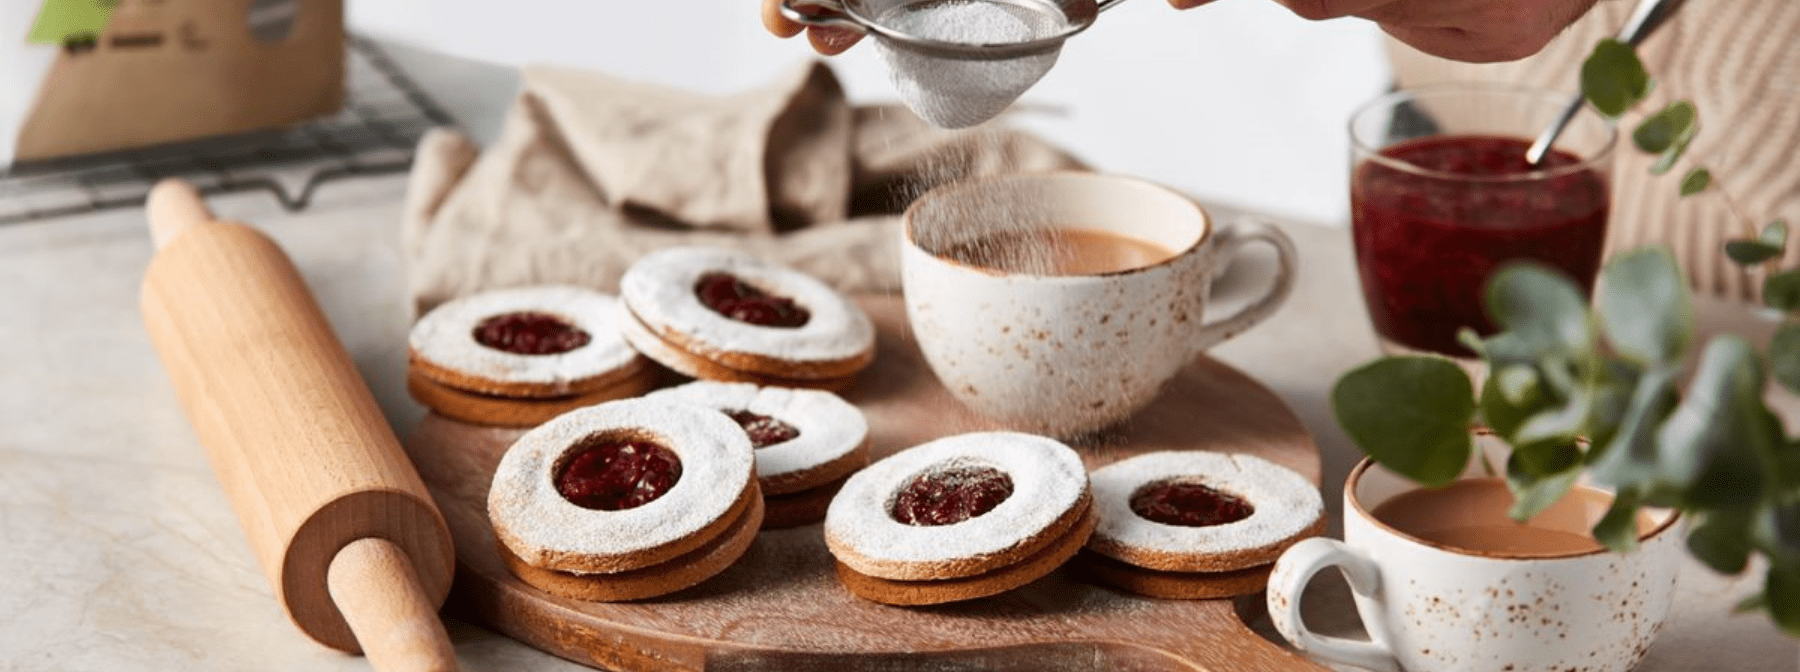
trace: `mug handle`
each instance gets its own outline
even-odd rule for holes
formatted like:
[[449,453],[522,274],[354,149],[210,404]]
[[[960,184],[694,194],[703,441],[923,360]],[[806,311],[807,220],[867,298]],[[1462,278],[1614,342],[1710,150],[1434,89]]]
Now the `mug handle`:
[[1278,265],[1277,273],[1266,293],[1261,297],[1232,315],[1202,326],[1193,337],[1190,353],[1196,355],[1221,342],[1237,335],[1266,319],[1282,306],[1293,291],[1297,252],[1291,239],[1281,230],[1262,221],[1244,220],[1227,227],[1218,227],[1213,234],[1219,237],[1213,254],[1216,259],[1234,258],[1244,245],[1257,241],[1266,242],[1276,250]]
[[1362,641],[1319,635],[1307,629],[1301,617],[1300,596],[1316,574],[1327,567],[1338,567],[1355,593],[1373,604],[1380,601],[1381,577],[1374,562],[1357,553],[1341,542],[1333,539],[1317,537],[1303,540],[1290,547],[1275,563],[1266,591],[1266,605],[1273,623],[1282,636],[1303,652],[1328,661],[1348,664],[1380,672],[1404,672],[1379,635],[1378,615],[1362,609],[1363,601],[1358,601],[1358,615],[1374,641]]

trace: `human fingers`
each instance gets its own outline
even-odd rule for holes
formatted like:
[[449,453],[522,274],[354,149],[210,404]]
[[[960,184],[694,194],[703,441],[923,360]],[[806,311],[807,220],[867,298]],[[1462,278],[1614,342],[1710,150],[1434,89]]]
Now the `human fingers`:
[[811,45],[817,53],[827,56],[837,55],[847,50],[862,38],[862,34],[850,30],[825,26],[813,26],[808,29],[808,38]]
[[1393,37],[1427,53],[1455,60],[1479,63],[1517,60],[1535,54],[1595,4],[1595,0],[1402,0],[1366,12],[1362,16],[1376,22]]
[[762,20],[767,30],[772,34],[781,38],[791,38],[803,30],[804,26],[787,18],[781,14],[780,7],[783,0],[764,0],[762,7]]
[[[1310,20],[1323,20],[1351,16],[1359,16],[1380,7],[1404,0],[1274,0],[1297,15]],[[1428,3],[1436,0],[1424,0]]]
[[1215,0],[1168,0],[1169,4],[1176,9],[1181,10],[1191,9],[1197,7],[1213,2]]

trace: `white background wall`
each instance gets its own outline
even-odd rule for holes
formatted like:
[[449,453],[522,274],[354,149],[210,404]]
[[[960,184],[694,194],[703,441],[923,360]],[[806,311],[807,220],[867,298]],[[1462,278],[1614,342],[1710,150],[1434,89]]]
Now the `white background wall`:
[[[1388,75],[1379,51],[1379,30],[1357,19],[1307,23],[1270,0],[1223,0],[1195,10],[1174,11],[1161,0],[1126,0],[1068,43],[1057,65],[1022,101],[1061,110],[1060,114],[1032,113],[1013,117],[1102,169],[1152,178],[1209,198],[1319,222],[1342,223],[1347,213],[1345,120],[1352,107],[1386,87]],[[802,40],[776,40],[761,29],[758,0],[349,0],[353,24],[359,29],[451,53],[509,64],[544,62],[589,66],[627,77],[714,92],[731,91],[759,84],[811,54]],[[831,60],[854,101],[894,100],[886,69],[866,44]]]

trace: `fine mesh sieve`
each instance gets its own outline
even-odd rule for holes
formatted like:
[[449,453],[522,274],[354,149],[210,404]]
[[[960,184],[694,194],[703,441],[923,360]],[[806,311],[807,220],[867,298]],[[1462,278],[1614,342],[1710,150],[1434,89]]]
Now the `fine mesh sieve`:
[[[806,25],[834,27],[874,36],[877,51],[886,62],[897,91],[908,107],[932,124],[946,129],[977,125],[997,115],[1045,75],[1054,64],[1065,40],[1091,26],[1097,15],[1122,0],[836,0],[782,0],[781,13],[789,19]],[[797,9],[803,6],[824,10],[821,14],[806,14]]]

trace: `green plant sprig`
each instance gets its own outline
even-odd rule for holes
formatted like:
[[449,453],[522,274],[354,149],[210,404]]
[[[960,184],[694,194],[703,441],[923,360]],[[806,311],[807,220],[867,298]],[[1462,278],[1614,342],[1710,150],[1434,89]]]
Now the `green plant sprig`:
[[[1509,514],[1523,521],[1562,497],[1583,474],[1617,496],[1592,532],[1607,547],[1622,552],[1636,548],[1638,511],[1645,507],[1678,509],[1688,520],[1686,544],[1691,554],[1720,573],[1744,572],[1755,555],[1767,561],[1763,591],[1741,606],[1764,609],[1783,630],[1800,636],[1800,439],[1790,437],[1763,397],[1769,378],[1800,395],[1800,325],[1787,318],[1764,355],[1740,335],[1715,336],[1695,353],[1694,311],[1685,277],[1667,247],[1651,247],[1616,255],[1602,269],[1592,305],[1570,277],[1530,261],[1507,266],[1490,278],[1483,300],[1499,331],[1486,337],[1465,329],[1459,338],[1485,361],[1490,373],[1478,391],[1462,368],[1442,356],[1383,357],[1345,373],[1332,390],[1333,413],[1354,444],[1383,466],[1430,487],[1454,480],[1475,453],[1471,426],[1484,424],[1513,448],[1503,470],[1516,501]],[[1654,83],[1628,45],[1611,40],[1600,43],[1583,67],[1583,92],[1600,112],[1616,118],[1644,99]],[[1678,101],[1647,117],[1631,135],[1639,149],[1660,156],[1652,171],[1668,172],[1698,133],[1698,111],[1690,101]],[[1748,239],[1731,241],[1725,253],[1746,266],[1780,258],[1787,239],[1786,223],[1776,220]],[[1800,268],[1768,275],[1764,302],[1787,315],[1800,308]],[[1683,177],[1682,194],[1701,193],[1713,183],[1710,171],[1700,166]]]

